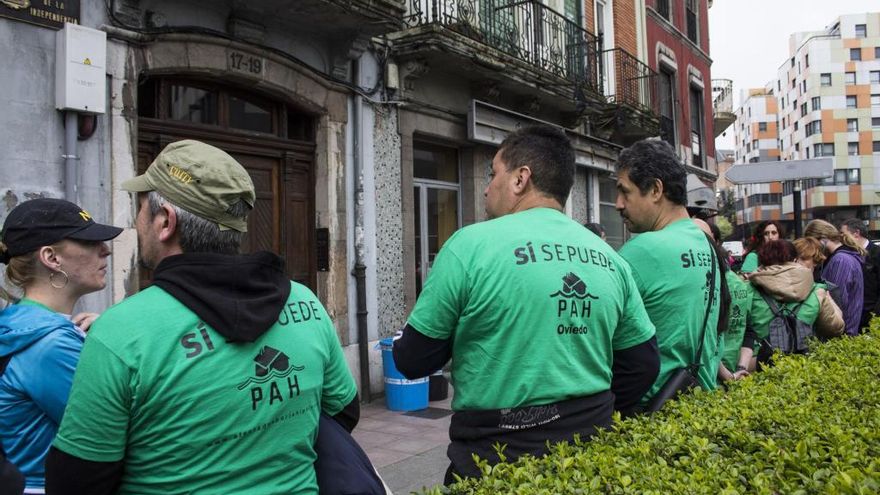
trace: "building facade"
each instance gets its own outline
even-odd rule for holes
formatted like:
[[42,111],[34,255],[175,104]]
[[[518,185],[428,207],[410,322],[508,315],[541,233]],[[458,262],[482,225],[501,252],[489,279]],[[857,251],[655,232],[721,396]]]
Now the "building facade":
[[[486,219],[483,193],[491,160],[506,135],[520,126],[542,122],[563,128],[574,143],[577,165],[575,185],[564,209],[574,220],[603,222],[615,247],[628,238],[615,208],[614,164],[621,148],[639,139],[660,135],[658,82],[648,32],[652,8],[642,0],[558,0],[511,2],[504,0],[311,0],[266,2],[135,0],[84,0],[40,8],[12,2],[0,3],[0,58],[22,62],[0,74],[7,91],[0,95],[0,120],[9,144],[0,151],[1,219],[20,202],[35,197],[67,197],[83,205],[98,220],[127,228],[114,242],[108,289],[83,301],[84,308],[100,311],[149,283],[150,273],[138,267],[133,200],[117,186],[143,170],[166,144],[183,138],[201,139],[228,151],[249,170],[257,190],[257,206],[251,216],[244,250],[271,250],[285,257],[289,276],[313,289],[324,303],[337,328],[347,360],[366,398],[382,389],[380,353],[374,349],[378,340],[402,328],[442,244],[457,228]],[[64,19],[105,34],[106,111],[100,112],[57,111],[55,103],[56,36]],[[688,165],[708,177],[714,176],[711,109],[696,130],[701,165]],[[683,157],[692,157],[691,114],[677,116],[676,145]],[[689,57],[682,52],[679,83],[693,86],[692,73],[709,79],[708,66],[691,71]],[[706,40],[706,2],[700,2],[700,40]],[[707,41],[701,41],[699,58],[708,60]],[[708,91],[697,100],[710,110]]]
[[[856,217],[868,222],[869,231],[880,230],[878,171],[880,164],[880,12],[841,16],[821,31],[795,33],[789,39],[789,57],[779,67],[776,78],[758,95],[751,95],[737,114],[737,132],[747,131],[737,137],[737,164],[768,159],[794,160],[826,157],[832,159],[833,175],[829,178],[800,180],[804,222],[814,218],[825,219],[836,224],[845,219]],[[779,218],[792,222],[795,182],[750,187],[737,198],[742,202],[744,195],[747,206],[752,192],[772,195],[766,199],[776,200],[778,191],[782,193],[779,207],[764,205],[761,213],[746,206],[743,222],[752,222],[765,218]],[[772,119],[763,114],[747,114],[756,107],[776,108],[776,143],[772,146]],[[755,126],[762,126],[764,121],[769,129],[763,140],[755,134]],[[755,139],[758,139],[759,152],[755,154]]]
[[696,174],[713,191],[717,173],[714,139],[716,135],[713,107],[713,88],[710,69],[708,16],[711,0],[650,0],[647,5],[647,43],[649,64],[658,74],[658,91],[661,128],[661,138],[672,144],[688,167],[690,173]]

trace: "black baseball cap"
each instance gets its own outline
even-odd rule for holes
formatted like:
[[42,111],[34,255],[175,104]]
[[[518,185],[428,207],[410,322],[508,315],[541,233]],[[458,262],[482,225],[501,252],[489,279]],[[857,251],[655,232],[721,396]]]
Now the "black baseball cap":
[[0,232],[0,238],[7,248],[5,255],[0,254],[0,262],[8,263],[8,258],[29,253],[41,247],[53,244],[65,239],[88,241],[104,241],[112,239],[119,235],[123,229],[97,223],[93,220],[90,214],[75,204],[65,200],[49,198],[38,198],[21,203],[9,213]]

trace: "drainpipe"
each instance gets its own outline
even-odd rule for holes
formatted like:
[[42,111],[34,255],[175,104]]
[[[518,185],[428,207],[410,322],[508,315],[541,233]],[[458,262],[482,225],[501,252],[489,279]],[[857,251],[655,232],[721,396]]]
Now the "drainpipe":
[[65,179],[65,199],[78,205],[77,196],[78,159],[77,152],[78,120],[77,112],[71,111],[65,111],[65,129],[64,152],[62,156],[64,160],[65,171],[64,175]]
[[[364,260],[363,194],[361,133],[362,129],[362,96],[356,93],[354,97],[352,121],[353,139],[353,171],[355,184],[354,211],[355,230],[354,228],[355,264],[351,274],[355,277],[356,293],[356,317],[362,400],[367,403],[372,401],[370,386],[368,334],[366,290],[366,267]],[[352,81],[356,86],[359,81],[359,73],[360,59],[352,63]]]

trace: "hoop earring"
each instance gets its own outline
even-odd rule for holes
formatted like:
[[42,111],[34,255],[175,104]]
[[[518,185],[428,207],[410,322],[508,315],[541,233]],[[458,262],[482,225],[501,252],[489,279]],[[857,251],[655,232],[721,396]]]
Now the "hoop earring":
[[[52,272],[49,277],[49,281],[51,286],[56,289],[64,289],[69,282],[69,276],[64,270],[60,269],[56,272]],[[64,283],[61,285],[56,285],[53,279],[53,277],[59,273],[64,276]]]

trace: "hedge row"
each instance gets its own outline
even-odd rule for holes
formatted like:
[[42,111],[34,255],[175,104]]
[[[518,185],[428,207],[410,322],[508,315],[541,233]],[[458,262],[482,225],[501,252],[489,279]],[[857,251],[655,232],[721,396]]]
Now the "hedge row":
[[489,466],[483,461],[484,478],[464,480],[446,489],[436,488],[424,492],[432,494],[586,494],[593,493],[616,494],[880,494],[880,318],[875,318],[867,335],[836,340],[817,346],[809,357],[795,356],[781,358],[775,367],[733,384],[728,391],[698,392],[671,404],[655,415],[616,421],[614,427],[599,434],[590,443],[558,444],[543,458],[526,457],[514,463]]

